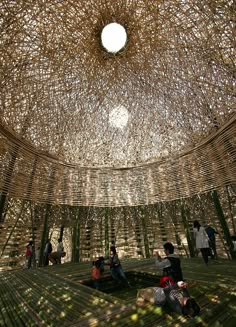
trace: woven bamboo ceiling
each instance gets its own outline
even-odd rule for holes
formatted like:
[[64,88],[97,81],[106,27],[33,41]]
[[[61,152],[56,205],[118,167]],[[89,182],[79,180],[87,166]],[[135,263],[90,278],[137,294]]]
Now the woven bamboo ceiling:
[[[44,0],[20,1],[2,0],[0,4],[1,37],[0,42],[1,122],[1,173],[5,180],[0,187],[2,191],[12,196],[47,202],[104,206],[112,206],[146,204],[188,196],[236,181],[235,162],[235,120],[232,116],[234,103],[235,43],[235,4],[233,0],[198,1],[192,0],[108,0],[52,1]],[[106,25],[115,21],[125,28],[128,41],[118,53],[109,53],[101,43],[101,32]]]

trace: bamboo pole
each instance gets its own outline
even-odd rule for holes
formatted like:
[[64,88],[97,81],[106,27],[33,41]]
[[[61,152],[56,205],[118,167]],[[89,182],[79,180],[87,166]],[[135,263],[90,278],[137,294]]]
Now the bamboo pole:
[[45,245],[49,235],[49,228],[48,224],[49,220],[51,207],[50,200],[50,196],[53,191],[54,185],[54,181],[56,170],[53,166],[49,174],[48,188],[47,191],[48,197],[48,201],[45,206],[45,211],[43,227],[41,238],[40,247],[40,258],[39,263],[40,267],[42,264],[43,266],[44,252]]
[[230,233],[226,220],[219,198],[218,194],[219,193],[215,190],[211,192],[211,196],[214,203],[215,209],[219,218],[221,225],[225,238],[226,242],[228,246],[228,250],[230,253],[232,259],[236,259],[236,252],[233,250],[234,248],[231,237]]
[[145,256],[146,258],[150,258],[149,244],[148,235],[146,219],[147,219],[145,213],[145,209],[146,208],[140,207],[141,219],[142,230],[143,234],[144,244]]
[[107,257],[110,253],[109,248],[109,224],[110,210],[107,206],[105,209],[104,207],[104,227],[105,231],[104,235],[105,239],[105,253]]
[[17,145],[16,144],[13,148],[11,155],[11,159],[9,164],[7,170],[4,175],[3,190],[1,193],[0,198],[0,223],[4,221],[4,215],[5,217],[4,211],[6,204],[7,197],[8,191],[10,184],[17,157],[19,149],[19,146]]
[[232,203],[230,194],[229,190],[230,186],[226,186],[226,190],[228,203],[230,216],[231,217],[231,221],[233,229],[234,235],[236,235],[236,225],[234,221],[234,217]]
[[186,207],[186,203],[183,201],[180,202],[181,216],[184,229],[188,244],[189,251],[190,253],[190,257],[195,257],[195,254],[193,242],[189,228],[188,221],[191,221],[190,216],[190,212],[188,208]]
[[80,235],[81,217],[81,207],[74,207],[76,219],[75,226],[73,227],[72,242],[72,262],[79,262],[80,260]]

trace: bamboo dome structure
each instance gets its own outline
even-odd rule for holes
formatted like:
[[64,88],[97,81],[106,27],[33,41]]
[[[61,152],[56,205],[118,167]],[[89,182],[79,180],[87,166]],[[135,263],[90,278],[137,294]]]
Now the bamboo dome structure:
[[[194,1],[130,1],[120,0],[115,3],[111,1],[45,1],[23,2],[1,1],[1,171],[2,177],[1,190],[13,197],[60,204],[100,206],[128,206],[153,203],[191,196],[235,181],[235,117],[232,118],[234,101],[235,45],[233,1],[206,1],[198,4]],[[127,39],[125,46],[116,53],[109,53],[101,43],[101,34],[104,27],[111,22],[117,22],[125,28]],[[10,179],[6,167],[13,171]]]
[[[0,262],[0,326],[77,326],[96,327],[109,326],[235,326],[235,284],[234,280],[236,228],[236,126],[235,99],[235,1],[230,0],[29,0],[0,0]],[[137,288],[152,286],[161,280],[154,263],[154,251],[163,251],[163,244],[166,240],[172,242],[178,255],[192,295],[201,307],[201,316],[189,320],[180,314],[172,315],[154,306],[137,307]],[[93,289],[90,278],[91,262],[97,257],[109,254],[110,245],[115,246],[131,284],[128,290],[114,284],[109,271],[105,269],[101,290]],[[198,256],[192,231],[194,219],[217,230],[214,258],[206,268]],[[45,245],[49,238],[55,250],[57,240],[63,243],[66,256],[62,258],[62,265],[46,265]],[[25,250],[29,240],[33,250],[31,261],[26,261]],[[36,261],[36,248],[39,257]]]
[[[16,226],[30,221],[30,217],[35,216],[34,228],[41,226],[46,234],[46,225],[62,225],[82,227],[78,223],[74,209],[88,210],[81,222],[85,239],[90,237],[88,223],[93,221],[94,211],[98,217],[105,207],[105,220],[111,211],[115,214],[121,209],[119,217],[124,215],[131,226],[137,224],[136,217],[143,217],[138,206],[147,206],[149,211],[168,202],[203,196],[209,192],[231,186],[231,199],[235,196],[236,168],[235,62],[235,4],[233,0],[202,1],[182,0],[157,1],[141,0],[39,1],[17,1],[1,0],[0,5],[0,80],[1,86],[0,111],[0,164],[1,182],[0,221],[6,223],[9,218],[13,227],[2,248],[3,254]],[[102,35],[109,23],[122,26],[125,40],[118,50],[111,50],[105,45]],[[182,231],[188,227],[174,218],[167,221],[172,227],[178,223]],[[226,234],[228,240],[234,225],[232,218]],[[48,206],[53,207],[53,214],[48,218]],[[107,236],[106,248],[116,231],[111,236]],[[113,32],[112,39],[116,39],[117,33]],[[188,217],[183,222],[192,222]],[[114,219],[114,225],[121,220]],[[173,211],[172,207],[166,210]]]

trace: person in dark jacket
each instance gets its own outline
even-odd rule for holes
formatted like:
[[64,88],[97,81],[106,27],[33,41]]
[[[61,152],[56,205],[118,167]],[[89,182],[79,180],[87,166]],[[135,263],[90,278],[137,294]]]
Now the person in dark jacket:
[[156,259],[155,263],[157,268],[163,271],[163,275],[166,276],[170,276],[174,281],[175,282],[182,281],[183,279],[183,275],[181,266],[181,262],[179,256],[175,255],[174,252],[174,247],[172,243],[168,242],[167,241],[164,245],[164,251],[166,255],[166,257],[162,258],[159,253],[160,252],[156,252]]
[[109,263],[106,264],[110,266],[110,270],[112,278],[119,284],[123,282],[128,286],[130,286],[129,282],[124,272],[117,254],[115,246],[111,246],[110,249]]
[[45,246],[44,251],[44,264],[46,267],[49,263],[49,256],[52,252],[52,245],[50,241],[50,239],[48,239]]
[[200,313],[200,308],[195,299],[191,297],[187,288],[187,284],[183,281],[180,281],[176,283],[177,284],[167,286],[163,289],[165,293],[167,306],[171,309],[171,311],[188,316],[194,317]]
[[216,259],[217,257],[216,244],[216,240],[215,235],[219,233],[214,229],[214,228],[209,225],[208,225],[204,227],[206,228],[205,229],[209,239],[209,244],[211,251],[211,257],[212,259]]

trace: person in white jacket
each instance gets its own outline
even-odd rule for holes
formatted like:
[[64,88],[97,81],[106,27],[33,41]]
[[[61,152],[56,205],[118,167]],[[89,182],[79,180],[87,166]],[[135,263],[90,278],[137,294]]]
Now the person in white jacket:
[[194,236],[196,244],[196,248],[200,250],[204,261],[207,266],[208,264],[208,256],[210,251],[209,244],[209,240],[208,236],[204,227],[200,225],[200,224],[196,219],[193,224],[193,228]]
[[60,238],[58,239],[57,252],[58,254],[57,259],[58,263],[61,263],[61,257],[64,257],[65,256],[64,247],[62,240],[62,238]]

